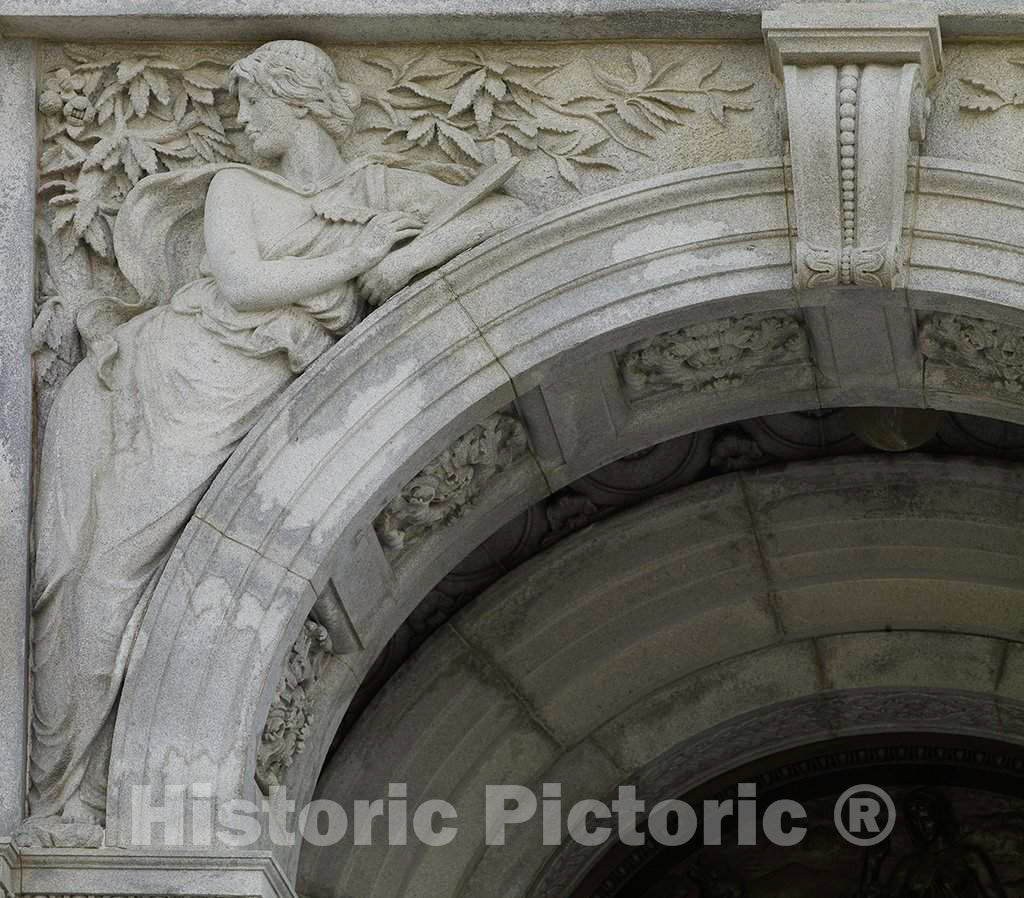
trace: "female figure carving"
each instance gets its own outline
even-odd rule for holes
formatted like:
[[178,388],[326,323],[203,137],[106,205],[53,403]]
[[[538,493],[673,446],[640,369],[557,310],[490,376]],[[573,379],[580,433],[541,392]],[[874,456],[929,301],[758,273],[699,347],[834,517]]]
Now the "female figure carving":
[[[360,96],[355,88],[340,81],[330,57],[310,43],[275,40],[233,66],[240,121],[267,169],[231,164],[153,175],[131,191],[119,215],[114,238],[120,267],[142,296],[141,307],[111,300],[86,310],[79,323],[91,353],[70,373],[51,409],[44,441],[37,513],[36,599],[34,609],[34,698],[30,812],[20,840],[45,844],[61,826],[96,829],[104,824],[106,784],[115,709],[137,627],[170,549],[218,469],[275,396],[363,317],[367,305],[380,303],[415,277],[521,218],[523,206],[508,197],[485,197],[430,234],[397,249],[395,245],[416,236],[439,207],[457,202],[456,188],[423,174],[389,168],[368,159],[344,160],[337,144],[348,133]],[[174,291],[201,213],[205,251],[197,276]]]

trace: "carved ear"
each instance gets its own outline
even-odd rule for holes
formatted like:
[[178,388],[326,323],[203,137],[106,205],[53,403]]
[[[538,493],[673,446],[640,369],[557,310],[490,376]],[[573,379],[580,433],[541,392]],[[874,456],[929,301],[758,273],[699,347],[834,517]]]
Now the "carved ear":
[[302,118],[308,115],[310,111],[307,106],[294,106],[290,108],[292,108],[296,118]]

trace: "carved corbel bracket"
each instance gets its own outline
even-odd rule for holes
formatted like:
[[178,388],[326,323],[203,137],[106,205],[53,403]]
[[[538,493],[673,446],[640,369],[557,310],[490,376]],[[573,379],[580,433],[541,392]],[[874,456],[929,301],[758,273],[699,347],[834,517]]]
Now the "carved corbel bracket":
[[773,71],[783,81],[796,217],[795,284],[798,288],[845,285],[898,288],[902,286],[903,250],[901,241],[908,165],[917,143],[924,139],[930,103],[927,94],[942,68],[942,48],[937,14],[925,7],[906,3],[802,4],[764,13],[763,29]]

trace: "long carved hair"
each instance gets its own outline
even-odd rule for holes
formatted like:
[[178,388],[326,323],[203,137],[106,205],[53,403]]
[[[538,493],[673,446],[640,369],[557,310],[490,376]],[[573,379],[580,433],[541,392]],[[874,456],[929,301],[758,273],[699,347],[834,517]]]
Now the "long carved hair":
[[281,99],[296,107],[308,109],[330,135],[339,141],[348,134],[361,99],[358,89],[353,85],[339,79],[333,62],[324,51],[310,43],[294,40],[279,40],[267,43],[234,64],[230,70],[230,91],[235,95],[239,79],[247,80],[268,95]]

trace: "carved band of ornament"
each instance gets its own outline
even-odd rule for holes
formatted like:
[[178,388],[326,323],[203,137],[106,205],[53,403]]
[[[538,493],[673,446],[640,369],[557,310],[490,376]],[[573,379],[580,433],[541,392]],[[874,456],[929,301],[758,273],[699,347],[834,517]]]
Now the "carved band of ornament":
[[526,454],[528,445],[525,427],[519,419],[510,413],[498,412],[472,428],[436,457],[403,487],[399,495],[390,501],[377,517],[373,525],[382,544],[390,553],[397,553],[431,532],[447,525],[461,517],[480,495],[489,481]]
[[[67,893],[22,893],[18,898],[173,898],[173,896],[167,895],[142,895],[134,894],[130,895],[116,894],[106,894],[98,895],[94,893],[87,894]],[[232,898],[232,896],[203,896],[203,898]],[[5,889],[3,895],[15,898],[10,892]],[[259,898],[259,896],[242,896],[242,898]]]
[[1024,393],[1024,330],[1011,326],[965,316],[934,313],[920,319],[919,344],[923,356],[933,365],[970,372],[996,389],[1015,394]]
[[305,621],[302,632],[290,650],[284,673],[272,703],[257,752],[256,779],[264,794],[270,794],[272,787],[281,785],[284,774],[304,748],[313,719],[311,711],[313,692],[319,680],[326,657],[333,651],[327,629],[312,619]]
[[739,386],[755,371],[806,361],[809,357],[809,346],[803,323],[791,315],[749,316],[726,318],[665,333],[633,345],[618,356],[619,371],[628,392],[636,399],[670,388],[706,393]]
[[[383,85],[372,75],[357,85],[365,106],[355,126],[358,131],[384,131],[381,149],[415,157],[422,168],[441,178],[465,181],[483,164],[510,157],[542,156],[566,184],[582,191],[587,171],[621,168],[615,154],[650,155],[645,146],[686,123],[689,116],[708,116],[724,127],[731,112],[753,110],[748,94],[755,82],[724,73],[722,59],[679,55],[660,67],[638,49],[608,70],[591,59],[555,58],[550,54],[465,47],[434,55],[365,58],[361,62],[388,75]],[[249,150],[234,119],[235,102],[228,92],[230,51],[180,47],[171,53],[70,44],[63,47],[65,65],[46,72],[37,105],[42,116],[41,191],[51,209],[63,259],[83,243],[102,258],[113,258],[112,225],[125,194],[149,174],[217,162],[246,160]]]
[[853,284],[853,267],[852,256],[856,239],[857,119],[861,68],[855,65],[846,65],[841,68],[838,83],[838,137],[840,161],[842,233],[842,256],[840,266],[840,283]]

